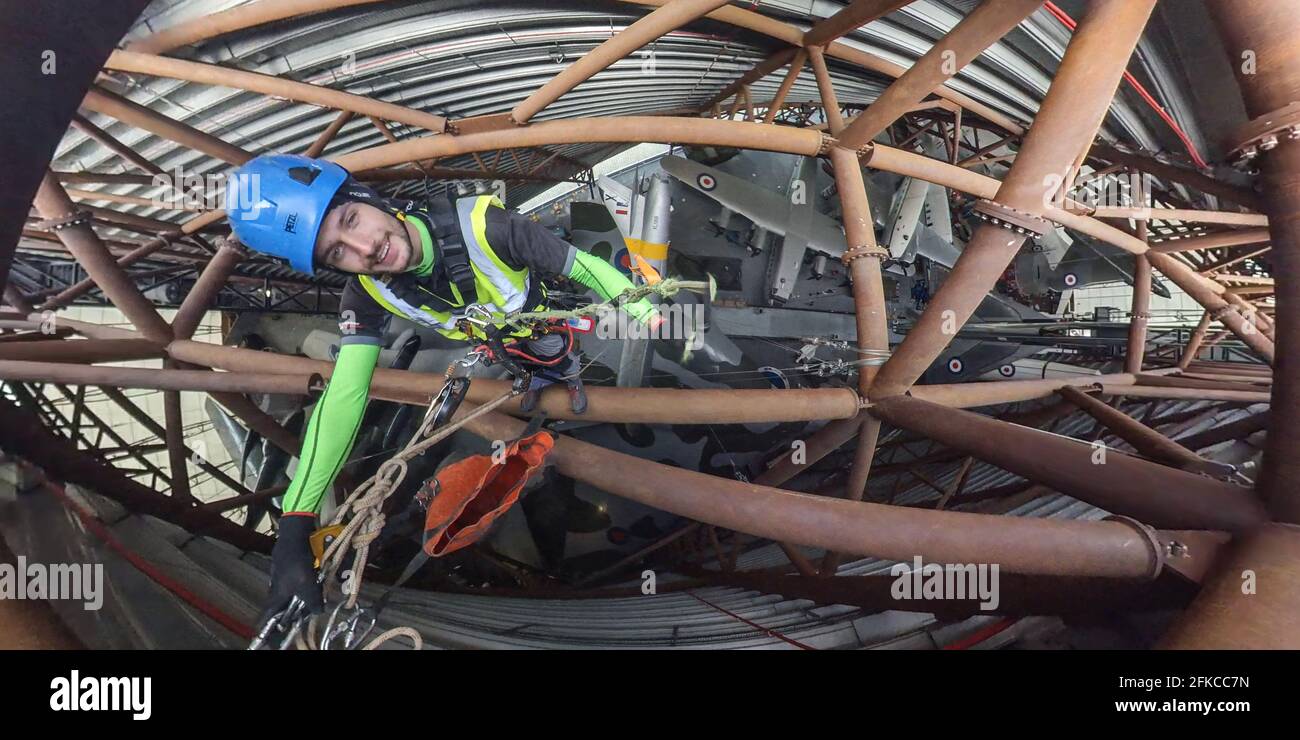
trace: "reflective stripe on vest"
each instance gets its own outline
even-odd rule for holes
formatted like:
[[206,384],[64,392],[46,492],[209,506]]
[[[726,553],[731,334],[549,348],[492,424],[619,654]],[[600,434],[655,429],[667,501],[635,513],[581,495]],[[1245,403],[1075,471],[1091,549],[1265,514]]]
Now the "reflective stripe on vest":
[[[504,319],[505,314],[523,309],[531,286],[531,277],[528,270],[515,270],[506,265],[493,250],[486,237],[486,214],[489,207],[505,208],[500,200],[490,194],[462,199],[455,204],[462,234],[474,274],[480,304],[486,307],[495,316]],[[387,311],[433,329],[454,340],[466,340],[471,338],[456,328],[456,322],[463,312],[464,301],[454,284],[449,287],[458,304],[447,310],[439,310],[427,305],[414,306],[398,297],[383,281],[368,275],[360,275],[359,281],[368,294]],[[518,337],[532,333],[525,328],[513,333]],[[426,291],[429,299],[441,303],[446,302]]]

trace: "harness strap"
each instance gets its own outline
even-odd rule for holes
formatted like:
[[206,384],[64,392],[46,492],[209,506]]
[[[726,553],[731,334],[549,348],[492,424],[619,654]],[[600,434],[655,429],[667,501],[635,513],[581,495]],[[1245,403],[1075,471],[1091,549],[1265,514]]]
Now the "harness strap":
[[444,197],[437,197],[430,200],[428,211],[434,226],[434,236],[448,277],[456,287],[466,306],[479,301],[475,275],[472,268],[469,254],[460,227],[455,208],[449,199]]

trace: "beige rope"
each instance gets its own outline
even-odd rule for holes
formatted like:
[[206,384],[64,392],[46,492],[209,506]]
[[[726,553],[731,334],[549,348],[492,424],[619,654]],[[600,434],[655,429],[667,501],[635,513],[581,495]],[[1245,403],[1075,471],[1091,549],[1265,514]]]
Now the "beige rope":
[[[372,477],[361,483],[349,496],[330,519],[330,525],[342,523],[350,510],[354,514],[321,557],[321,570],[326,574],[324,582],[331,584],[349,548],[355,548],[357,552],[352,568],[353,575],[346,604],[346,609],[356,609],[370,544],[378,537],[386,519],[381,509],[385,501],[402,483],[408,471],[407,462],[457,431],[471,421],[494,410],[515,395],[513,391],[508,391],[492,401],[476,408],[459,420],[435,431],[432,427],[437,417],[435,413],[441,394],[431,402],[420,430],[406,447],[383,463]],[[363,650],[371,650],[398,636],[408,636],[416,650],[422,649],[422,638],[415,629],[403,626],[390,629],[375,638]],[[306,624],[306,636],[300,631],[293,644],[299,649],[314,649],[317,644],[316,628],[319,615],[314,615]]]

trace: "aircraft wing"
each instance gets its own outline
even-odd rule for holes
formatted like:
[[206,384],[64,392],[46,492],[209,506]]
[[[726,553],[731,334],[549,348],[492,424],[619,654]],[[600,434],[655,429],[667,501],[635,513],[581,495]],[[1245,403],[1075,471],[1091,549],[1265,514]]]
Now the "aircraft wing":
[[[796,227],[792,225],[793,211],[804,206],[794,206],[788,196],[763,188],[740,178],[680,157],[670,156],[660,159],[660,166],[670,175],[719,203],[726,208],[745,217],[762,229],[788,237]],[[808,248],[832,257],[841,257],[845,248],[843,231],[833,219],[808,207],[809,215],[806,225],[798,227],[803,241],[807,242]],[[813,194],[809,183],[807,195],[810,203]]]

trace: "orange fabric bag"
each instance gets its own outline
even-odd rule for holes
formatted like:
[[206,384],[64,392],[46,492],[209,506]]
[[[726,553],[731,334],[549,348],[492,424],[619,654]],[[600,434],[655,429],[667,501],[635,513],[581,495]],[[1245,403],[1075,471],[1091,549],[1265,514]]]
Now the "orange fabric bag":
[[478,541],[496,520],[514,505],[527,481],[542,468],[554,445],[554,439],[549,432],[539,431],[514,441],[506,448],[504,463],[494,463],[491,455],[474,455],[450,464],[438,472],[422,494],[433,494],[426,516],[423,540],[423,551],[431,557],[440,557]]

